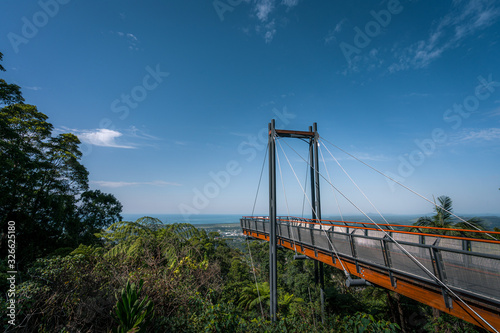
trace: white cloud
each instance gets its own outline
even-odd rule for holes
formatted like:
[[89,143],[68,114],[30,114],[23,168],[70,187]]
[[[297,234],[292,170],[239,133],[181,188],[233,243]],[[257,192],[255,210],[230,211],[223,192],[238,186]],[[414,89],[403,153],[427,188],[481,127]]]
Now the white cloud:
[[487,141],[491,141],[500,140],[500,128],[490,128],[488,129],[476,130],[472,130],[462,133],[460,140],[462,142],[472,142]]
[[263,22],[267,22],[269,14],[274,10],[274,0],[260,0],[256,2],[255,8],[256,14],[259,20]]
[[459,0],[454,2],[453,6],[449,14],[442,18],[431,30],[427,39],[416,42],[408,47],[401,50],[394,50],[397,60],[389,66],[389,72],[395,72],[405,70],[412,68],[423,68],[442,56],[445,52],[460,46],[462,41],[466,38],[483,29],[493,24],[500,16],[500,10],[494,0]]
[[81,141],[92,145],[106,147],[119,148],[130,149],[134,149],[135,147],[129,145],[125,145],[117,143],[116,139],[122,136],[123,134],[117,131],[108,129],[98,129],[94,130],[85,130],[81,131],[75,130],[72,131]]
[[135,138],[147,140],[161,140],[161,138],[151,135],[147,133],[143,130],[136,128],[138,127],[132,126],[130,128],[124,131],[128,136]]
[[135,35],[131,33],[127,33],[119,31],[118,32],[110,31],[111,34],[115,34],[122,38],[124,38],[127,42],[129,46],[128,47],[129,49],[134,50],[139,50],[138,45],[140,41],[139,40]]
[[127,33],[126,35],[128,39],[135,42],[138,41],[137,37],[134,35],[130,33]]
[[37,91],[42,90],[42,88],[37,86],[32,86],[34,87],[29,86],[25,86],[24,88],[30,90]]
[[325,44],[327,44],[337,39],[336,36],[338,34],[342,31],[343,27],[348,20],[345,18],[343,19],[337,23],[334,29],[329,31],[327,35],[324,39],[325,40]]
[[500,116],[500,108],[498,108],[494,110],[486,114],[490,117],[496,117]]
[[[114,130],[101,128],[89,130],[85,129],[72,129],[63,126],[54,130],[55,134],[66,133],[73,133],[84,143],[97,146],[106,147],[128,149],[135,149],[139,147],[150,146],[155,146],[146,142],[148,141],[158,141],[163,139],[149,134],[144,130],[139,129],[134,126],[129,127],[128,129],[118,130]],[[139,144],[138,141],[142,141]]]
[[158,180],[154,181],[148,182],[135,182],[113,181],[90,181],[90,183],[103,187],[115,188],[133,186],[147,185],[148,186],[181,186],[181,185],[177,183],[169,182]]
[[[299,4],[299,0],[283,0],[279,1],[275,0],[244,0],[245,2],[250,4],[252,13],[251,17],[255,18],[257,22],[254,27],[254,31],[263,38],[266,43],[271,43],[277,32],[277,26],[283,28],[289,22],[285,16],[287,12]],[[248,35],[252,29],[246,28],[241,29],[243,32]]]
[[275,24],[274,20],[268,24],[266,24],[265,29],[266,31],[264,37],[266,43],[270,43],[273,39],[276,33]]
[[284,5],[288,7],[293,7],[298,5],[299,0],[283,0],[282,3]]

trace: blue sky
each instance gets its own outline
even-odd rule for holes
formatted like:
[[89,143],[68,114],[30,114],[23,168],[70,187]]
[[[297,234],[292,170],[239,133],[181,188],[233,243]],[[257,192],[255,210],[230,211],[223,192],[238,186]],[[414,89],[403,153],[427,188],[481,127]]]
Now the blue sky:
[[[58,133],[71,132],[80,137],[92,188],[112,193],[123,203],[125,213],[207,214],[212,213],[251,214],[265,152],[266,131],[270,118],[275,118],[279,128],[305,130],[316,121],[325,146],[321,147],[332,183],[364,211],[392,214],[426,214],[433,210],[427,202],[380,176],[327,143],[331,142],[432,200],[433,196],[448,195],[454,200],[455,212],[473,214],[500,213],[500,43],[500,4],[494,0],[418,1],[375,1],[246,0],[94,1],[60,0],[24,1],[4,0],[0,6],[0,49],[4,54],[5,80],[21,85],[27,103],[34,104],[50,118]],[[287,162],[287,157],[303,185],[308,167],[295,152],[306,155],[307,144],[288,140],[278,148],[286,199],[278,176],[279,214],[302,214],[303,192]],[[324,215],[357,211],[322,180]],[[254,212],[267,213],[267,171]],[[368,202],[337,165],[336,159],[376,207]]]

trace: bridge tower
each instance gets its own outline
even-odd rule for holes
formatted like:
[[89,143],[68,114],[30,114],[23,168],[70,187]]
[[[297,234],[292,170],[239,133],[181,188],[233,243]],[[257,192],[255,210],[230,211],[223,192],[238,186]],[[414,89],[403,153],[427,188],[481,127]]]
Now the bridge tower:
[[[317,131],[317,123],[314,123],[312,127],[309,127],[309,131],[301,131],[279,130],[275,128],[275,121],[273,118],[269,124],[269,220],[270,224],[269,243],[270,267],[270,316],[273,322],[276,320],[276,315],[278,306],[277,283],[277,245],[276,222],[277,215],[276,196],[276,144],[275,139],[278,137],[285,137],[309,140],[310,162],[310,174],[312,213],[312,220],[321,220],[320,190],[318,145],[319,135]],[[324,284],[323,263],[315,260],[315,283],[320,284],[322,319],[324,318]]]

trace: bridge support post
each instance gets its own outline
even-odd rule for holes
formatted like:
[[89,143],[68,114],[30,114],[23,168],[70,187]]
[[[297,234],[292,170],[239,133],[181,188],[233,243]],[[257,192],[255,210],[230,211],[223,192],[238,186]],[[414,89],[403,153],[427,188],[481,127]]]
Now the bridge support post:
[[[319,158],[319,153],[318,149],[319,143],[319,135],[317,129],[317,123],[314,123],[312,128],[309,129],[315,134],[310,140],[310,151],[311,159],[310,163],[311,167],[311,200],[314,206],[312,213],[313,219],[317,220],[321,220],[320,187]],[[315,283],[319,284],[320,290],[321,312],[321,319],[324,324],[324,265],[321,261],[315,261]],[[314,240],[313,233],[311,239]]]
[[270,238],[269,247],[270,265],[269,269],[270,279],[270,317],[273,322],[276,322],[276,317],[278,305],[277,284],[277,256],[276,217],[277,214],[276,209],[276,155],[275,151],[276,147],[275,142],[276,131],[275,126],[275,121],[273,118],[269,126],[269,212],[270,230],[269,234]]

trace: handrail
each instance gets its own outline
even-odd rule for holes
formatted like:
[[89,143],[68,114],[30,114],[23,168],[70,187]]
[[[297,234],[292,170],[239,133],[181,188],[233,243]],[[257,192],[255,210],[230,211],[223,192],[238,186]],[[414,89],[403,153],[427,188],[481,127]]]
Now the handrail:
[[[277,218],[277,236],[280,245],[298,253],[348,272],[370,282],[446,312],[489,330],[493,327],[500,327],[500,290],[490,288],[500,284],[500,275],[498,269],[500,265],[500,241],[474,238],[397,230],[383,230],[395,238],[367,233],[358,234],[355,230],[379,231],[372,222],[370,227],[353,225],[370,223],[350,222],[351,226],[334,224],[341,221],[326,220],[330,224],[324,224],[322,220],[316,220],[286,216]],[[269,218],[265,216],[246,216],[241,218],[241,224],[244,234],[259,239],[269,241]],[[422,235],[438,239],[425,245],[422,241]],[[394,237],[398,234],[419,235],[418,239]],[[439,242],[440,238],[455,239],[459,242]],[[408,251],[401,252],[400,246],[409,246]],[[311,228],[310,225],[322,225],[327,228]],[[466,232],[474,231],[465,229],[454,229]],[[465,303],[465,299],[469,305],[463,306],[460,302]],[[477,242],[489,243],[483,246]],[[404,229],[414,227],[404,225]],[[493,326],[484,325],[490,322]],[[332,226],[340,229],[331,229]]]
[[[372,227],[350,226],[334,224],[332,223],[348,223],[352,224],[375,225],[374,223],[368,222],[341,221],[333,220],[318,220],[302,218],[296,218],[302,220],[300,222],[290,219],[285,219],[278,217],[276,222],[294,222],[317,225],[338,227],[345,228],[366,230],[381,231],[379,227]],[[433,233],[416,232],[401,230],[385,229],[383,230],[389,233],[394,233],[409,234],[441,238],[445,238],[461,240],[482,242],[487,243],[500,244],[500,240],[494,240],[461,236],[437,234]],[[399,227],[409,229],[426,229],[435,230],[454,231],[466,233],[487,234],[491,234],[500,236],[500,232],[479,230],[475,230],[451,228],[438,228],[423,226],[397,225],[393,224],[375,224],[379,226],[386,226]],[[250,219],[269,220],[269,217],[257,216],[243,216],[244,219]],[[322,223],[324,222],[328,222],[330,224]],[[296,217],[286,217],[289,218],[294,218]]]

